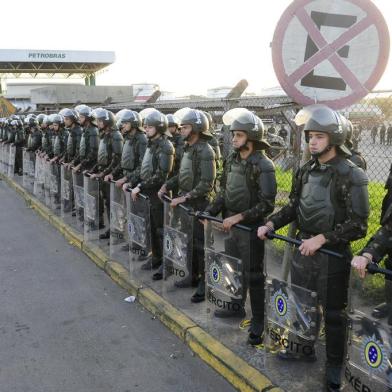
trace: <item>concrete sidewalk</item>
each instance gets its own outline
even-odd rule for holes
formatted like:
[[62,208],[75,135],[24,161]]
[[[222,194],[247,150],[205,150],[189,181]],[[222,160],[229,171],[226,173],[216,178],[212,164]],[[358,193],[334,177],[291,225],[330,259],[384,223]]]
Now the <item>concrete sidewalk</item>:
[[193,354],[191,350],[138,303],[127,303],[123,300],[128,294],[91,263],[87,256],[68,243],[52,225],[44,221],[18,196],[4,182],[0,180],[0,286],[1,290],[0,333],[0,390],[10,392],[73,392],[78,391],[89,392],[172,391],[217,392],[235,391],[231,385]]

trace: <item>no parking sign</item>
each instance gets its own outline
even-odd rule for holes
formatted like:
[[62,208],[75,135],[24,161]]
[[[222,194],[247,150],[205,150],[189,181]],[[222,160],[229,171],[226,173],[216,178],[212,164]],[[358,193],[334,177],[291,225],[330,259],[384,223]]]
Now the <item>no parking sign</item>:
[[274,69],[280,84],[287,94],[297,102],[304,105],[316,103],[324,103],[334,109],[341,109],[358,101],[374,88],[381,77],[387,65],[390,45],[388,28],[382,14],[370,0],[294,0],[281,16],[275,31],[272,44],[272,56]]

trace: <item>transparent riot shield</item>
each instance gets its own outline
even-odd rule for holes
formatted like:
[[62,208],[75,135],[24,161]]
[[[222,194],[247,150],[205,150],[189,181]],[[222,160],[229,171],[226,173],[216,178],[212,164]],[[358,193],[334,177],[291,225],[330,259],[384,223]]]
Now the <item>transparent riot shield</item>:
[[193,256],[193,241],[194,217],[189,214],[189,209],[181,205],[175,207],[171,207],[169,202],[164,202],[164,222],[163,245],[163,278],[162,293],[171,303],[180,308],[189,307],[191,294],[196,289],[192,288],[193,268],[192,262]]
[[[250,251],[250,233],[234,227],[228,232],[224,231],[223,227],[221,222],[213,221],[208,221],[204,228],[205,274],[205,289],[206,295],[205,308],[202,313],[205,319],[201,320],[208,332],[215,336],[219,336],[224,342],[233,337],[233,331],[238,331],[238,326],[244,313],[246,296],[247,291],[246,286],[246,277],[249,276]],[[223,314],[228,317],[219,317]]]
[[5,170],[4,155],[5,145],[2,143],[0,143],[0,172],[1,174],[5,174]]
[[61,186],[60,192],[61,216],[64,221],[69,224],[71,219],[72,208],[71,197],[72,175],[72,171],[61,164],[60,169],[60,174],[61,178],[60,182]]
[[99,180],[85,175],[83,178],[84,182],[84,241],[95,245],[99,245],[100,227],[102,227],[102,222],[100,222],[100,217],[101,213],[100,208],[100,182]]
[[[84,176],[82,172],[75,173],[73,171],[70,180],[70,199],[69,203],[72,214],[72,224],[76,227],[79,232],[84,232],[85,206],[85,197],[84,180]],[[74,202],[75,209],[73,212],[73,203]]]
[[[342,375],[344,392],[358,391],[383,392],[392,391],[392,290],[392,281],[385,279],[383,275],[367,275],[365,279],[360,279],[356,272],[352,271],[350,284],[349,327],[347,351],[347,361]],[[372,314],[375,307],[385,300],[386,310],[383,318],[375,318]]]
[[132,200],[130,192],[126,192],[127,216],[128,235],[129,243],[130,277],[142,284],[147,282],[151,283],[151,235],[150,212],[150,202],[147,196],[140,194],[135,201]]
[[[296,391],[312,390],[316,391],[323,390],[325,382],[325,338],[319,336],[322,328],[327,292],[328,266],[328,256],[318,253],[313,256],[302,256],[297,249],[293,249],[288,252],[289,257],[284,257],[276,248],[273,253],[270,248],[266,253],[264,263],[266,277],[265,290],[265,331],[264,342],[266,353],[265,361],[266,373],[272,380],[285,390]],[[282,374],[286,375],[282,379]]]
[[8,177],[13,178],[14,176],[15,164],[16,146],[10,145],[9,144],[8,163]]
[[110,182],[110,259],[119,262],[127,268],[129,267],[129,247],[127,237],[128,234],[127,227],[125,195],[121,187],[119,189],[114,182]]
[[51,181],[51,166],[52,166],[49,160],[47,160],[43,159],[42,164],[43,162],[43,175],[44,179],[43,183],[44,189],[44,201],[46,205],[46,206],[50,208],[51,204],[51,200],[50,196],[51,192],[50,193]]
[[60,183],[60,166],[56,163],[50,164],[48,169],[49,171],[48,175],[49,179],[49,186],[50,208],[55,214],[60,215],[61,206],[60,205],[61,188]]
[[34,188],[33,192],[34,194],[39,200],[44,201],[44,189],[45,167],[45,159],[41,157],[37,156],[36,159],[35,171],[34,180]]
[[33,192],[34,184],[34,178],[35,172],[34,168],[35,164],[35,156],[34,152],[28,151],[27,152],[25,148],[23,150],[23,186],[27,191],[31,193]]

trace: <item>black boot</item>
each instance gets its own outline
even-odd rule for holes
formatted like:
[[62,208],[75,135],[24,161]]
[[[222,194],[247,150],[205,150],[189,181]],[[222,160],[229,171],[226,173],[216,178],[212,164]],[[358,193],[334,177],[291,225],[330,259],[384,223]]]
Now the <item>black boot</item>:
[[197,290],[196,291],[191,298],[191,302],[196,303],[203,302],[205,299],[205,281],[203,278],[205,277],[201,278],[198,284]]
[[108,230],[104,233],[99,235],[99,239],[109,239],[110,237],[110,230]]
[[153,275],[152,279],[156,281],[164,279],[163,278],[163,264],[161,264],[161,265],[156,273],[154,274]]

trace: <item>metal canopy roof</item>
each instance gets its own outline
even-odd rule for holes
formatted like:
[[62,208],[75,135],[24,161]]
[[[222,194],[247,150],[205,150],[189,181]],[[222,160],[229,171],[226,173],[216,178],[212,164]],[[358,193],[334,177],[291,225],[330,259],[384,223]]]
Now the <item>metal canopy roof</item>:
[[62,74],[67,77],[74,75],[90,75],[106,67],[115,61],[115,56],[114,52],[93,51],[72,51],[50,50],[24,50],[0,49],[0,74],[17,78],[25,76],[32,77],[44,74],[51,76]]

